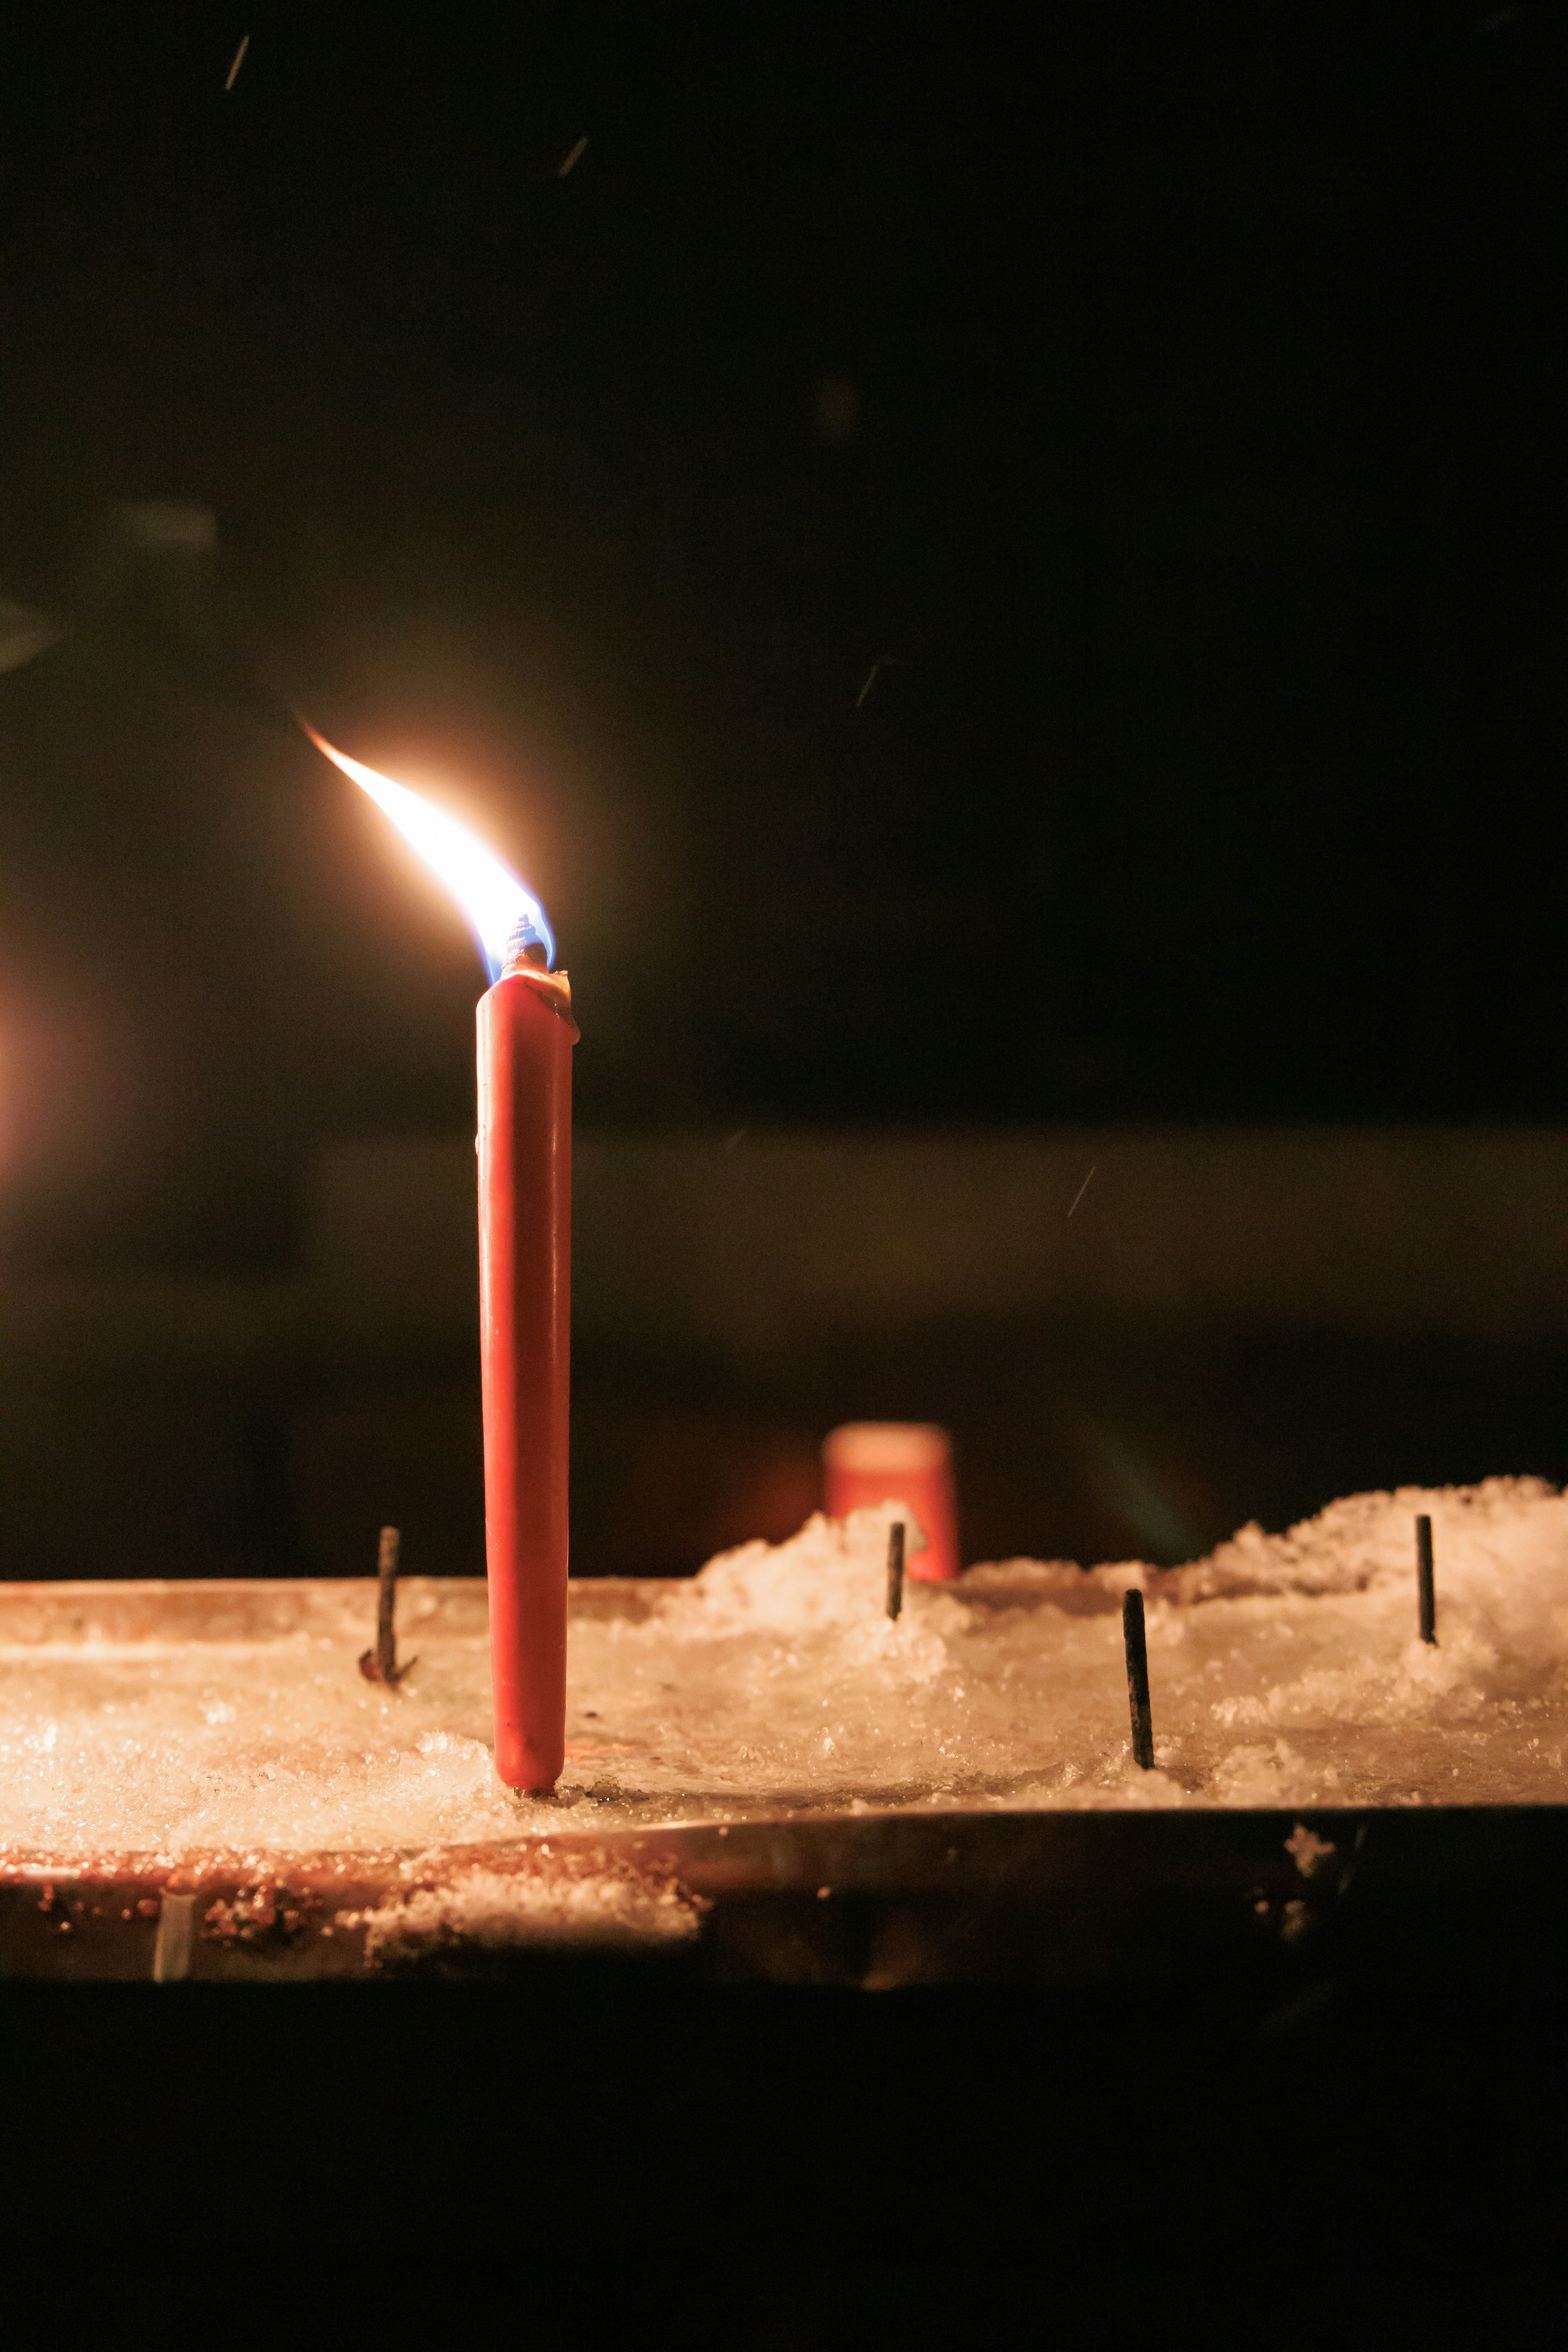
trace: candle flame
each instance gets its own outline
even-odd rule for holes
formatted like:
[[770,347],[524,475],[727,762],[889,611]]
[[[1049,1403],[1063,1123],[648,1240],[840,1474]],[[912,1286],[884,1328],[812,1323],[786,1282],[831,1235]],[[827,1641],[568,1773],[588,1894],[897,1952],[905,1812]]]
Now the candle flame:
[[415,793],[335,749],[303,719],[300,724],[316,748],[374,801],[452,893],[473,929],[492,982],[531,944],[543,945],[547,966],[554,963],[555,940],[542,905],[513,871],[466,826]]

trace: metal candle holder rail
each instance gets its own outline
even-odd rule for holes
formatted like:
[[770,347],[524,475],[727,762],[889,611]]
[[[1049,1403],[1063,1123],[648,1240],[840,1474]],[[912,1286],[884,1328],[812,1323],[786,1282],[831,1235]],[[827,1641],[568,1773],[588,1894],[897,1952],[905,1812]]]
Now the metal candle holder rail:
[[[1415,1954],[1468,1917],[1496,1936],[1498,1919],[1517,1913],[1536,1938],[1568,1937],[1568,1806],[838,1812],[782,1799],[759,1817],[609,1833],[570,1830],[407,1858],[393,1853],[291,1853],[163,1865],[133,1855],[62,1867],[37,1854],[0,1864],[0,1975],[26,1979],[256,1981],[364,1979],[381,1969],[486,1977],[605,1956],[594,1934],[501,1951],[454,1935],[407,1951],[369,1949],[363,1913],[459,1884],[467,1871],[542,1883],[605,1873],[650,1890],[678,1886],[697,1906],[697,1932],[683,1943],[616,1942],[619,1964],[708,1980],[864,1986],[1000,1983],[1100,1988],[1144,1982],[1248,2015],[1279,1997],[1304,1969],[1331,1976],[1357,1936]],[[350,1661],[374,1604],[376,1584],[362,1579],[0,1586],[0,1644],[271,1640],[300,1634],[335,1636]],[[400,1599],[424,1645],[483,1635],[487,1617],[483,1580],[404,1579]],[[576,1618],[645,1618],[671,1587],[662,1580],[601,1580],[574,1583],[570,1608]]]
[[[241,1877],[231,1865],[0,1872],[0,1970],[9,1979],[279,1983],[397,1975],[485,1979],[595,1960],[699,1982],[842,1986],[879,1991],[920,1985],[1005,1984],[1090,1990],[1142,1985],[1240,2017],[1266,2011],[1301,1978],[1331,1982],[1358,1946],[1388,1953],[1401,1969],[1467,1920],[1489,1938],[1511,1911],[1541,1945],[1557,1948],[1568,1918],[1568,1806],[1281,1811],[822,1814],[616,1833],[569,1832],[425,1857],[413,1877],[394,1854],[291,1856]],[[701,1907],[699,1932],[674,1945],[594,1932],[502,1948],[455,1936],[375,1953],[352,1918],[421,1890],[437,1895],[477,1868],[491,1880],[609,1874],[655,1888],[675,1883]]]

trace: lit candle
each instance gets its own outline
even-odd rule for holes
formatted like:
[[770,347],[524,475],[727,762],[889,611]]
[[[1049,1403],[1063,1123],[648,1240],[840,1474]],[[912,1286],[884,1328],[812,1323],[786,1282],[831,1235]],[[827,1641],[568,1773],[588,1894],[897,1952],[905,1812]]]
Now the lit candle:
[[508,866],[444,811],[332,748],[309,729],[316,746],[371,795],[453,891],[474,929],[493,983],[478,1005],[478,1129],[481,1368],[489,1624],[496,1769],[509,1786],[540,1793],[553,1788],[564,1760],[567,1599],[572,1047],[577,1038],[566,974],[551,971],[555,943],[542,907]]
[[538,1792],[553,1788],[564,1760],[567,1590],[572,1047],[577,1037],[566,980],[527,960],[538,941],[522,941],[479,1006],[479,1154],[481,1361],[490,1639],[497,1769],[508,1785]]

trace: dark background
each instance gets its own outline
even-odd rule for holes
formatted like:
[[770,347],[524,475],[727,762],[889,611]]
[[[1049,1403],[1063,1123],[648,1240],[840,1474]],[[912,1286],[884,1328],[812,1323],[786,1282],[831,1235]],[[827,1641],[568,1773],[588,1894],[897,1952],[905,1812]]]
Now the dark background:
[[55,610],[109,600],[100,629],[0,684],[4,974],[14,1111],[43,1160],[112,1123],[124,1183],[157,1166],[145,1198],[35,1202],[23,1227],[40,1248],[231,1257],[281,1245],[274,1186],[303,1134],[361,1118],[454,1124],[467,1117],[472,966],[463,933],[332,774],[126,639],[100,541],[114,500],[191,498],[218,519],[214,616],[361,755],[448,787],[521,861],[550,905],[587,1013],[578,1086],[584,1118],[1004,1119],[1163,1115],[1559,1115],[1564,1099],[1563,940],[1564,20],[1551,8],[1108,5],[1030,8],[707,7],[58,8],[13,16],[0,51],[0,552],[10,593]]
[[[1560,1121],[1567,1104],[1563,850],[1565,19],[1547,6],[1068,5],[962,10],[837,5],[57,7],[9,16],[0,39],[0,592],[56,619],[58,642],[0,677],[0,1263],[15,1279],[259,1279],[299,1260],[302,1168],[323,1136],[467,1127],[478,965],[459,920],[368,806],[270,712],[252,677],[296,698],[345,749],[445,795],[519,863],[553,915],[582,1011],[578,1110],[585,1129],[1026,1126],[1072,1121]],[[1097,1333],[1079,1354],[1093,1418],[1147,1439],[1194,1543],[1357,1484],[1560,1465],[1560,1354],[1434,1360],[1270,1336],[1261,1358]],[[86,1358],[49,1375],[5,1441],[60,1496],[91,1424],[107,1495],[174,1483],[201,1421],[227,1465],[195,1505],[147,1517],[140,1562],[342,1566],[297,1530],[300,1460],[353,1455],[397,1512],[395,1465],[433,1448],[432,1540],[473,1486],[471,1369],[363,1397],[346,1372],[302,1436],[306,1374],[112,1381]],[[1048,1336],[936,1334],[921,1370],[876,1349],[741,1393],[714,1368],[584,1358],[577,1433],[603,1524],[673,1509],[645,1456],[689,1496],[717,1454],[782,1444],[794,1467],[647,1549],[655,1566],[796,1509],[821,1423],[847,1412],[930,1412],[1070,1485],[1053,1402],[997,1434]],[[1160,1548],[1147,1526],[1032,1500],[1021,1466],[981,1546]],[[185,501],[215,519],[212,543],[150,546],[138,501]],[[1218,1477],[1196,1457],[1259,1396],[1268,1431]],[[13,1574],[84,1562],[75,1528],[11,1544]]]

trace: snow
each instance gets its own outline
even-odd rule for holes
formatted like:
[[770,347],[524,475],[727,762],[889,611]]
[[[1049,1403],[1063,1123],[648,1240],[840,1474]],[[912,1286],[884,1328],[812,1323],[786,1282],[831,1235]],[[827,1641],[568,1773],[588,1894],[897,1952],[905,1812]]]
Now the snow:
[[[46,1605],[0,1609],[0,1860],[13,1866],[338,1853],[426,1857],[457,1848],[498,1848],[558,1829],[615,1831],[826,1810],[1536,1802],[1562,1801],[1568,1739],[1568,1499],[1536,1479],[1495,1479],[1477,1487],[1352,1496],[1282,1536],[1246,1528],[1206,1559],[1179,1570],[1012,1561],[973,1570],[954,1587],[908,1585],[898,1622],[884,1614],[887,1506],[721,1556],[695,1579],[601,1610],[591,1586],[577,1589],[571,1638],[567,1769],[552,1799],[516,1797],[493,1776],[482,1601],[411,1580],[399,1593],[400,1645],[418,1661],[394,1691],[365,1683],[355,1664],[374,1624],[374,1586],[339,1586],[344,1603],[236,1602],[224,1639],[116,1633],[111,1587],[68,1639]],[[488,1881],[480,1854],[457,1902],[477,1937],[506,1909],[544,1935],[603,1893]],[[1145,1591],[1157,1769],[1142,1773],[1131,1762],[1119,1597],[1132,1584]],[[1433,1518],[1440,1645],[1417,1640],[1414,1519]],[[686,1914],[643,1889],[636,1933],[685,1933]],[[190,1620],[192,1588],[169,1587],[169,1626]],[[1309,1836],[1298,1856],[1304,1877],[1319,1857]],[[423,1932],[410,1911],[396,1932]]]
[[373,1964],[390,1949],[410,1957],[457,1940],[489,1949],[591,1942],[602,1948],[683,1943],[697,1933],[701,1906],[668,1876],[656,1879],[598,1856],[559,1857],[548,1871],[500,1871],[471,1863],[367,1908],[337,1912],[336,1927],[364,1930],[364,1958]]

